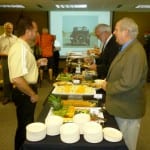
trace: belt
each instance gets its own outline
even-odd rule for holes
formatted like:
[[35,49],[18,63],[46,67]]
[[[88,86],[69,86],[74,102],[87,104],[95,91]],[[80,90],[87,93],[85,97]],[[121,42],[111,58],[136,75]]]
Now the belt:
[[[29,86],[33,89],[37,88],[37,84],[29,84]],[[17,88],[16,85],[13,84],[13,88]]]
[[[38,88],[37,84],[29,84],[29,85],[32,89],[34,91],[37,93],[37,86]],[[18,93],[22,93],[25,94],[19,90],[14,84],[13,87],[14,90],[20,92]]]

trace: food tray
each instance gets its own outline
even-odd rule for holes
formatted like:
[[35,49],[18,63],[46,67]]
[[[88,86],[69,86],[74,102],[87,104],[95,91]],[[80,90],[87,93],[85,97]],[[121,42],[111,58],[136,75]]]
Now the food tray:
[[[95,121],[104,122],[103,118],[104,119],[103,111],[102,113],[101,109],[103,108],[99,107],[75,107],[76,113],[78,110],[78,112],[82,111],[80,112],[88,110],[90,113],[91,114],[98,115],[96,116],[102,119],[103,120],[98,119],[100,120],[92,120]],[[56,114],[53,113],[53,108],[51,107],[47,116],[46,119],[51,116]],[[73,117],[71,118],[67,117],[69,118],[65,118],[64,116],[64,122],[72,122],[73,121]]]
[[71,81],[72,79],[72,74],[68,73],[62,73],[58,75],[56,79],[58,82],[58,80],[61,81]]
[[89,87],[85,85],[67,85],[63,86],[57,86],[53,89],[52,94],[61,95],[94,95],[96,92],[95,88]]

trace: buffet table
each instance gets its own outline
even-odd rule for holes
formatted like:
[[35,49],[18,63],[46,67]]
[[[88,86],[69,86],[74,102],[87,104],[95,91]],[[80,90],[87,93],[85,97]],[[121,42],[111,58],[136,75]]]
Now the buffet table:
[[[22,144],[21,150],[58,150],[67,150],[65,149],[72,150],[85,150],[83,149],[90,150],[128,150],[125,144],[124,140],[122,140],[118,142],[109,142],[104,139],[100,142],[95,144],[86,142],[83,137],[83,135],[80,135],[80,140],[77,142],[72,144],[68,144],[64,143],[60,140],[60,135],[55,136],[51,136],[47,135],[45,139],[37,142],[31,142],[26,140],[23,145]],[[37,122],[45,122],[45,118],[46,118],[50,110],[50,103],[49,105],[48,100],[49,94],[43,105],[43,108],[37,120]],[[118,129],[118,127],[114,117],[107,113],[106,109],[103,113],[104,117],[107,121],[103,123],[103,127],[112,127]],[[102,104],[103,104],[105,93],[104,95],[103,90],[96,90],[96,94],[102,94],[103,96],[103,98],[101,100]],[[92,98],[88,95],[89,96],[84,95],[84,97],[82,94],[82,99],[87,100],[92,100],[93,96],[92,94]],[[50,92],[51,95],[51,93],[56,94],[60,94],[59,92],[52,88]],[[63,76],[66,80],[66,77],[70,79],[70,74],[64,75],[66,76]],[[99,99],[98,101],[98,107],[101,106]],[[68,100],[69,98],[69,96],[71,95],[67,95]],[[62,76],[61,76],[58,76],[61,77],[62,80]],[[63,92],[65,91],[64,89]],[[79,91],[81,92],[81,90]],[[68,93],[68,90],[67,91]],[[88,92],[89,94],[89,91]]]
[[[128,150],[123,140],[119,142],[109,142],[103,139],[103,141],[99,143],[95,144],[89,143],[84,140],[82,134],[80,138],[80,139],[77,143],[71,144],[66,144],[62,142],[61,141],[59,135],[57,136],[46,136],[46,138],[44,140],[36,142],[30,142],[26,140],[23,145],[21,149],[22,150],[59,150],[67,150],[65,149],[72,150],[85,150],[83,149],[90,150],[92,149],[97,150]],[[118,128],[117,124],[113,116],[110,115],[106,112],[104,112],[104,115],[107,120],[104,124],[104,127],[111,127]],[[38,121],[40,122],[44,122],[45,118],[46,118],[47,114],[49,111],[50,107],[46,101],[44,104],[43,110],[42,111],[39,116]]]
[[57,149],[62,150],[86,150],[84,149],[89,150],[93,150],[91,149],[98,150],[127,150],[127,149],[123,141],[115,143],[111,143],[104,140],[100,143],[94,144],[88,143],[84,141],[82,135],[79,142],[72,144],[66,144],[61,142],[59,138],[59,136],[52,137],[48,136],[42,141],[34,143],[26,141],[25,142],[22,148],[22,150],[59,150]]

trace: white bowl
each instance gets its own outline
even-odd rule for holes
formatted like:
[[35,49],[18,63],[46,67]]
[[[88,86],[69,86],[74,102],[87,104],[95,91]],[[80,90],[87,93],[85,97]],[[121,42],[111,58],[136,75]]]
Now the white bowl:
[[26,138],[27,140],[35,142],[35,141],[39,141],[45,138],[46,136],[46,125],[44,123],[36,122],[35,123],[31,123],[26,126]]

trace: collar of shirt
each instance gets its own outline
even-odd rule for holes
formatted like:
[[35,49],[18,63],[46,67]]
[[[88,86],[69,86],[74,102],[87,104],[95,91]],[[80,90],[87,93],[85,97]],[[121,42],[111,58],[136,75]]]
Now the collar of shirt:
[[32,54],[33,52],[33,50],[32,49],[26,41],[21,38],[18,38],[18,41],[24,45],[27,49],[31,51]]
[[104,50],[107,44],[112,37],[114,35],[111,34],[107,39],[103,46],[103,50]]
[[129,44],[133,42],[133,38],[132,40],[130,40],[124,44],[122,46],[120,51],[123,51]]
[[4,37],[13,37],[13,34],[7,35],[5,34],[7,33],[4,33]]

